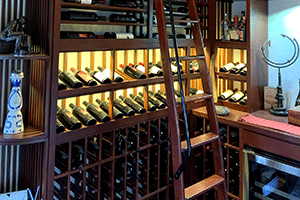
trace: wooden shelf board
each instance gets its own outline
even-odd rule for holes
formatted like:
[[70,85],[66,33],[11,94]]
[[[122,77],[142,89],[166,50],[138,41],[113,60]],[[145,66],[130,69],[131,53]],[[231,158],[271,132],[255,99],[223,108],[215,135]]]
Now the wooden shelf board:
[[238,49],[242,49],[246,50],[247,46],[247,43],[246,42],[234,41],[216,41],[216,47],[221,48],[225,48]]
[[[140,79],[136,79],[119,83],[115,82],[110,84],[106,84],[95,86],[87,86],[80,88],[73,89],[61,90],[58,93],[58,99],[62,99],[70,97],[74,97],[78,96],[87,95],[95,93],[99,93],[104,92],[111,90],[116,90],[130,88],[142,86],[149,85],[164,83],[164,78],[162,77],[152,77],[154,78]],[[184,74],[182,75],[182,79],[184,79],[188,78],[193,79],[200,78],[200,73],[195,73],[193,74]],[[174,76],[174,81],[178,81],[178,76]]]
[[61,20],[61,24],[82,24],[99,25],[103,25],[120,26],[145,26],[148,24],[142,23],[131,23],[117,22],[101,21],[83,21],[67,20]]
[[105,5],[99,5],[101,4],[93,5],[83,4],[75,3],[61,2],[62,9],[63,8],[70,8],[87,9],[95,10],[110,11],[129,12],[127,11],[136,12],[147,12],[147,10],[145,9],[133,8],[125,7],[121,7]]
[[[148,48],[151,49],[155,49],[160,48],[159,41],[158,39],[60,39],[60,52],[74,52],[91,51],[112,50],[110,51],[117,50],[125,50],[144,49]],[[192,39],[178,39],[177,42],[179,48],[183,47],[188,45],[193,47],[194,43]],[[173,49],[173,42],[170,38],[169,43],[169,47]]]
[[1,60],[11,60],[9,59],[14,60],[46,60],[50,59],[50,56],[43,54],[38,54],[28,55],[20,56],[16,56],[13,54],[1,54],[0,57]]
[[237,103],[230,102],[226,100],[227,101],[222,100],[218,100],[218,103],[217,101],[216,105],[225,106],[229,108],[245,112],[247,112],[247,105],[242,105],[237,102]]
[[247,82],[247,76],[243,76],[238,74],[234,74],[227,72],[228,73],[224,72],[215,72],[216,75],[220,77],[219,78],[227,79],[235,81]]
[[36,128],[30,127],[25,127],[24,131],[23,133],[15,134],[8,134],[0,133],[0,145],[19,145],[32,144],[37,143],[44,142],[47,140],[47,136],[41,131],[37,130]]

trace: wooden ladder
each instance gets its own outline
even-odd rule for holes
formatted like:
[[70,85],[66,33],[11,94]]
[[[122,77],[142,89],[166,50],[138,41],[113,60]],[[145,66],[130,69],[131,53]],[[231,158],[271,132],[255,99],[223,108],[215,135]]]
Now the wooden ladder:
[[[175,200],[191,199],[195,198],[214,188],[217,192],[217,196],[219,200],[227,200],[226,183],[224,173],[222,154],[219,135],[219,131],[215,108],[213,99],[212,86],[205,55],[203,42],[196,6],[195,0],[186,0],[189,13],[189,20],[173,20],[172,5],[171,0],[169,0],[170,14],[173,38],[173,42],[176,56],[175,58],[170,58],[169,51],[169,47],[164,8],[164,4],[163,0],[154,0],[156,13],[159,38],[164,75],[166,93],[167,95],[169,127],[171,136],[171,142],[173,171],[175,172],[174,186],[175,196]],[[204,92],[204,94],[202,94],[184,97],[181,83],[180,84],[181,97],[180,102],[182,106],[183,116],[185,123],[185,129],[187,136],[187,141],[181,141],[177,108],[178,103],[175,99],[173,75],[170,66],[172,60],[176,60],[177,65],[178,67],[179,60],[182,61],[198,60],[200,73]],[[213,151],[215,174],[201,181],[186,188],[184,188],[183,175],[180,174],[183,170],[192,149],[206,144],[211,143]],[[207,111],[211,132],[189,139],[188,132],[185,102],[196,99],[197,101],[204,100]],[[191,27],[196,51],[196,56],[192,56],[178,57],[177,45],[174,27],[174,23],[181,23],[191,23]],[[187,151],[188,149],[188,155],[182,165],[182,152]],[[181,82],[181,69],[178,68],[178,78]]]

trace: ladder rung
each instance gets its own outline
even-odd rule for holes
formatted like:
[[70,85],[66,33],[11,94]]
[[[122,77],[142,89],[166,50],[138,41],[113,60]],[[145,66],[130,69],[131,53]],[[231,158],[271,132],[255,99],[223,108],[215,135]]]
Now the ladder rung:
[[[209,99],[213,97],[212,94],[203,93],[201,94],[192,95],[188,96],[185,96],[185,102],[188,102],[186,103],[193,101],[196,103],[200,101],[203,101],[205,99]],[[181,97],[177,98],[176,99],[176,103],[177,105],[181,103]]]
[[[192,138],[190,140],[192,148],[195,148],[203,145],[219,138],[219,135],[209,132],[210,133],[206,133]],[[181,142],[181,149],[182,151],[186,151],[187,149],[187,142],[186,140]]]
[[185,199],[189,199],[194,198],[203,194],[209,190],[210,190],[219,185],[223,183],[225,180],[224,178],[219,176],[215,174],[185,189]]
[[[206,57],[204,56],[182,56],[184,57],[179,57],[179,60],[183,61],[187,61],[196,60],[206,59]],[[176,59],[176,57],[171,57],[170,59],[171,61],[175,61]]]

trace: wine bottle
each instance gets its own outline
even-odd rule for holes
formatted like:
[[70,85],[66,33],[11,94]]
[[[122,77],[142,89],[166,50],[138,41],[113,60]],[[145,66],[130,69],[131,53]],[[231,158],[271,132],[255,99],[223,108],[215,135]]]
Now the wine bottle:
[[300,104],[300,78],[299,80],[299,91],[298,95],[296,99],[295,106],[299,106]]
[[[178,62],[174,61],[172,62],[171,63],[171,70],[173,73],[174,74],[178,74],[178,70],[177,63]],[[180,61],[179,64],[181,74],[183,74],[182,68],[182,64]]]
[[224,14],[224,18],[221,22],[221,40],[226,41],[230,40],[229,35],[229,28],[230,22],[229,22],[227,13]]
[[89,75],[85,72],[81,70],[75,70],[75,68],[71,68],[71,71],[74,73],[76,78],[77,78],[86,85],[89,86],[93,86],[97,85],[97,82]]
[[[107,77],[110,77],[110,69],[107,68],[103,69],[102,67],[98,66],[98,68],[102,73],[103,74]],[[115,72],[114,75],[114,82],[123,82],[124,80],[124,78],[120,76],[120,75]]]
[[69,20],[86,21],[97,21],[99,18],[97,14],[93,12],[81,11],[77,11],[71,10],[73,11],[61,11],[61,19],[64,20]]
[[163,76],[163,70],[153,63],[150,62],[148,66],[149,66],[149,73],[151,70],[151,73],[155,74],[157,76]]
[[[132,94],[128,95],[134,100],[140,104],[142,106],[144,106],[144,98],[143,98],[140,96],[135,96]],[[156,110],[156,106],[154,105],[150,102],[148,102],[148,109],[149,111],[153,111]]]
[[109,5],[112,6],[126,7],[135,8],[139,7],[143,7],[145,5],[139,4],[138,4],[136,0],[110,0],[110,1]]
[[199,63],[196,61],[191,61],[190,64],[190,73],[194,73],[199,72]]
[[80,128],[82,125],[80,121],[68,110],[65,108],[61,108],[58,106],[57,105],[58,110],[57,113],[57,117],[64,126],[68,129],[72,130]]
[[115,135],[116,138],[115,145],[116,154],[119,154],[124,155],[126,151],[125,148],[128,138],[123,134],[121,130],[116,130]]
[[222,72],[227,72],[234,68],[234,67],[237,65],[233,63],[229,63],[221,67],[219,71]]
[[199,90],[195,88],[190,88],[190,94],[193,95],[205,93],[201,90]]
[[231,102],[234,102],[235,103],[241,100],[245,95],[246,90],[245,92],[239,91],[235,92],[228,100]]
[[243,76],[246,76],[247,74],[247,67],[246,67],[244,68],[243,68],[239,74]]
[[56,133],[60,133],[65,131],[65,128],[63,124],[57,119],[56,128]]
[[227,128],[224,126],[220,126],[219,128],[220,138],[221,142],[222,142],[226,143],[227,141]]
[[105,4],[105,0],[62,0],[65,2],[75,3],[86,4]]
[[83,86],[83,83],[78,80],[73,74],[68,71],[63,71],[59,70],[59,74],[58,75],[59,79],[63,81],[64,83],[68,84],[69,87],[74,88],[78,88]]
[[[109,102],[107,101],[101,101],[100,99],[96,99],[96,101],[99,105],[101,109],[103,109],[108,115],[109,111]],[[113,107],[113,117],[114,119],[118,119],[123,118],[123,116],[122,112],[117,109],[116,107]]]
[[95,125],[97,122],[97,120],[90,114],[84,109],[80,106],[76,106],[72,103],[71,103],[68,105],[72,108],[73,112],[72,110],[73,115],[77,117],[85,126]]
[[134,23],[138,22],[137,18],[135,16],[127,14],[111,14],[109,18],[109,21],[112,22],[119,22],[130,23]]
[[114,99],[114,107],[115,105],[117,109],[118,108],[125,116],[133,116],[135,113],[135,111],[127,105],[120,99]]
[[105,122],[110,120],[110,118],[108,114],[96,105],[92,103],[89,103],[85,101],[83,101],[83,103],[87,108],[86,110],[94,117],[98,120],[97,121],[101,122]]
[[162,102],[167,105],[167,98],[162,91],[160,92],[154,93],[153,91],[149,91],[149,96],[153,96],[160,100]]
[[124,73],[128,75],[132,78],[137,79],[145,79],[146,77],[146,75],[142,72],[135,68],[134,68],[132,64],[130,64],[126,66],[125,66],[121,64],[120,67]]
[[136,113],[145,113],[146,111],[146,109],[137,102],[131,98],[130,97],[126,97],[126,98],[121,95],[118,97],[125,103],[133,109],[134,109]]
[[246,17],[245,13],[246,15],[245,11],[241,11],[241,15],[239,25],[240,36],[239,38],[241,42],[245,42],[246,40]]
[[133,150],[139,152],[140,150],[140,149],[137,144],[137,139],[139,136],[137,132],[135,132],[131,127],[128,131],[128,148],[129,150]]
[[63,90],[67,89],[67,85],[62,81],[59,79],[58,80],[58,90]]
[[95,33],[91,32],[83,31],[61,31],[60,34],[60,38],[63,39],[94,39],[95,37]]
[[102,75],[104,74],[100,72],[95,70],[91,70],[90,68],[86,67],[85,69],[89,74],[91,76],[95,78],[98,82],[102,84],[106,84],[111,83],[111,82],[110,78],[104,75]]
[[[149,95],[148,98],[149,101],[153,104],[159,109],[165,108],[166,105],[162,102],[152,95]],[[139,95],[142,97],[144,97],[144,94],[141,92],[139,92]]]
[[230,70],[230,73],[238,74],[242,69],[246,68],[246,64],[242,63],[239,64],[235,66],[235,67]]
[[238,15],[234,15],[233,24],[232,23],[231,27],[229,31],[230,39],[232,41],[237,41],[239,40],[239,36],[238,32],[239,34],[238,25]]
[[[140,62],[139,63],[138,65],[135,65],[135,68],[144,73],[145,73],[146,70],[144,64]],[[149,68],[149,78],[156,76],[155,75]]]
[[222,100],[226,100],[232,96],[237,89],[233,90],[229,89],[230,90],[227,90],[221,94],[218,98],[218,99]]
[[245,95],[240,101],[239,103],[242,105],[247,105],[247,95]]

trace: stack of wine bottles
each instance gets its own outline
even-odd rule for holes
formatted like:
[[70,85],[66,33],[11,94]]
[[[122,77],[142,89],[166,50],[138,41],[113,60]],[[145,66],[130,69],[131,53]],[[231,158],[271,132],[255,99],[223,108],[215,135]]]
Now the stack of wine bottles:
[[[147,194],[147,191],[153,192],[157,190],[159,186],[162,187],[167,185],[171,175],[170,170],[170,149],[167,119],[161,118],[134,125],[119,129],[114,131],[86,137],[82,139],[62,144],[56,146],[55,157],[55,165],[54,172],[55,174],[53,199],[66,199],[69,193],[70,199],[83,199],[85,193],[86,199],[96,199],[99,194],[103,198],[110,198],[112,194],[115,199],[121,199],[125,196],[129,199],[141,198]],[[100,180],[100,189],[98,184]],[[114,160],[110,159],[115,156]],[[70,178],[67,177],[70,173]]]
[[243,63],[236,63],[230,62],[232,63],[229,63],[221,67],[219,71],[222,72],[226,72],[224,73],[228,72],[234,74],[238,74],[244,76],[248,75],[247,74],[247,65]]
[[[85,104],[86,109],[79,105],[75,105],[70,102],[69,106],[72,111],[66,108],[60,108],[58,105],[57,118],[57,132],[59,133],[65,131],[65,128],[72,130],[76,129],[81,128],[82,125],[87,126],[95,125],[98,122],[105,122],[111,120],[109,113],[109,101],[105,100],[96,99],[97,104],[93,103],[88,103],[87,101],[83,101],[84,106]],[[119,119],[124,117],[122,116],[132,116],[136,114],[141,114],[146,112],[146,109],[144,107],[144,95],[141,91],[137,96],[130,94],[128,98],[121,95],[113,101],[114,105],[112,115],[114,119]],[[166,107],[166,103],[167,101],[165,95],[158,92],[156,93],[149,91],[149,95],[148,110],[153,111],[157,109],[162,109]]]
[[247,91],[241,92],[243,91],[239,91],[236,89],[232,89],[234,90],[229,89],[224,92],[219,96],[218,97],[219,100],[228,100],[229,102],[238,103],[242,105],[247,105]]

